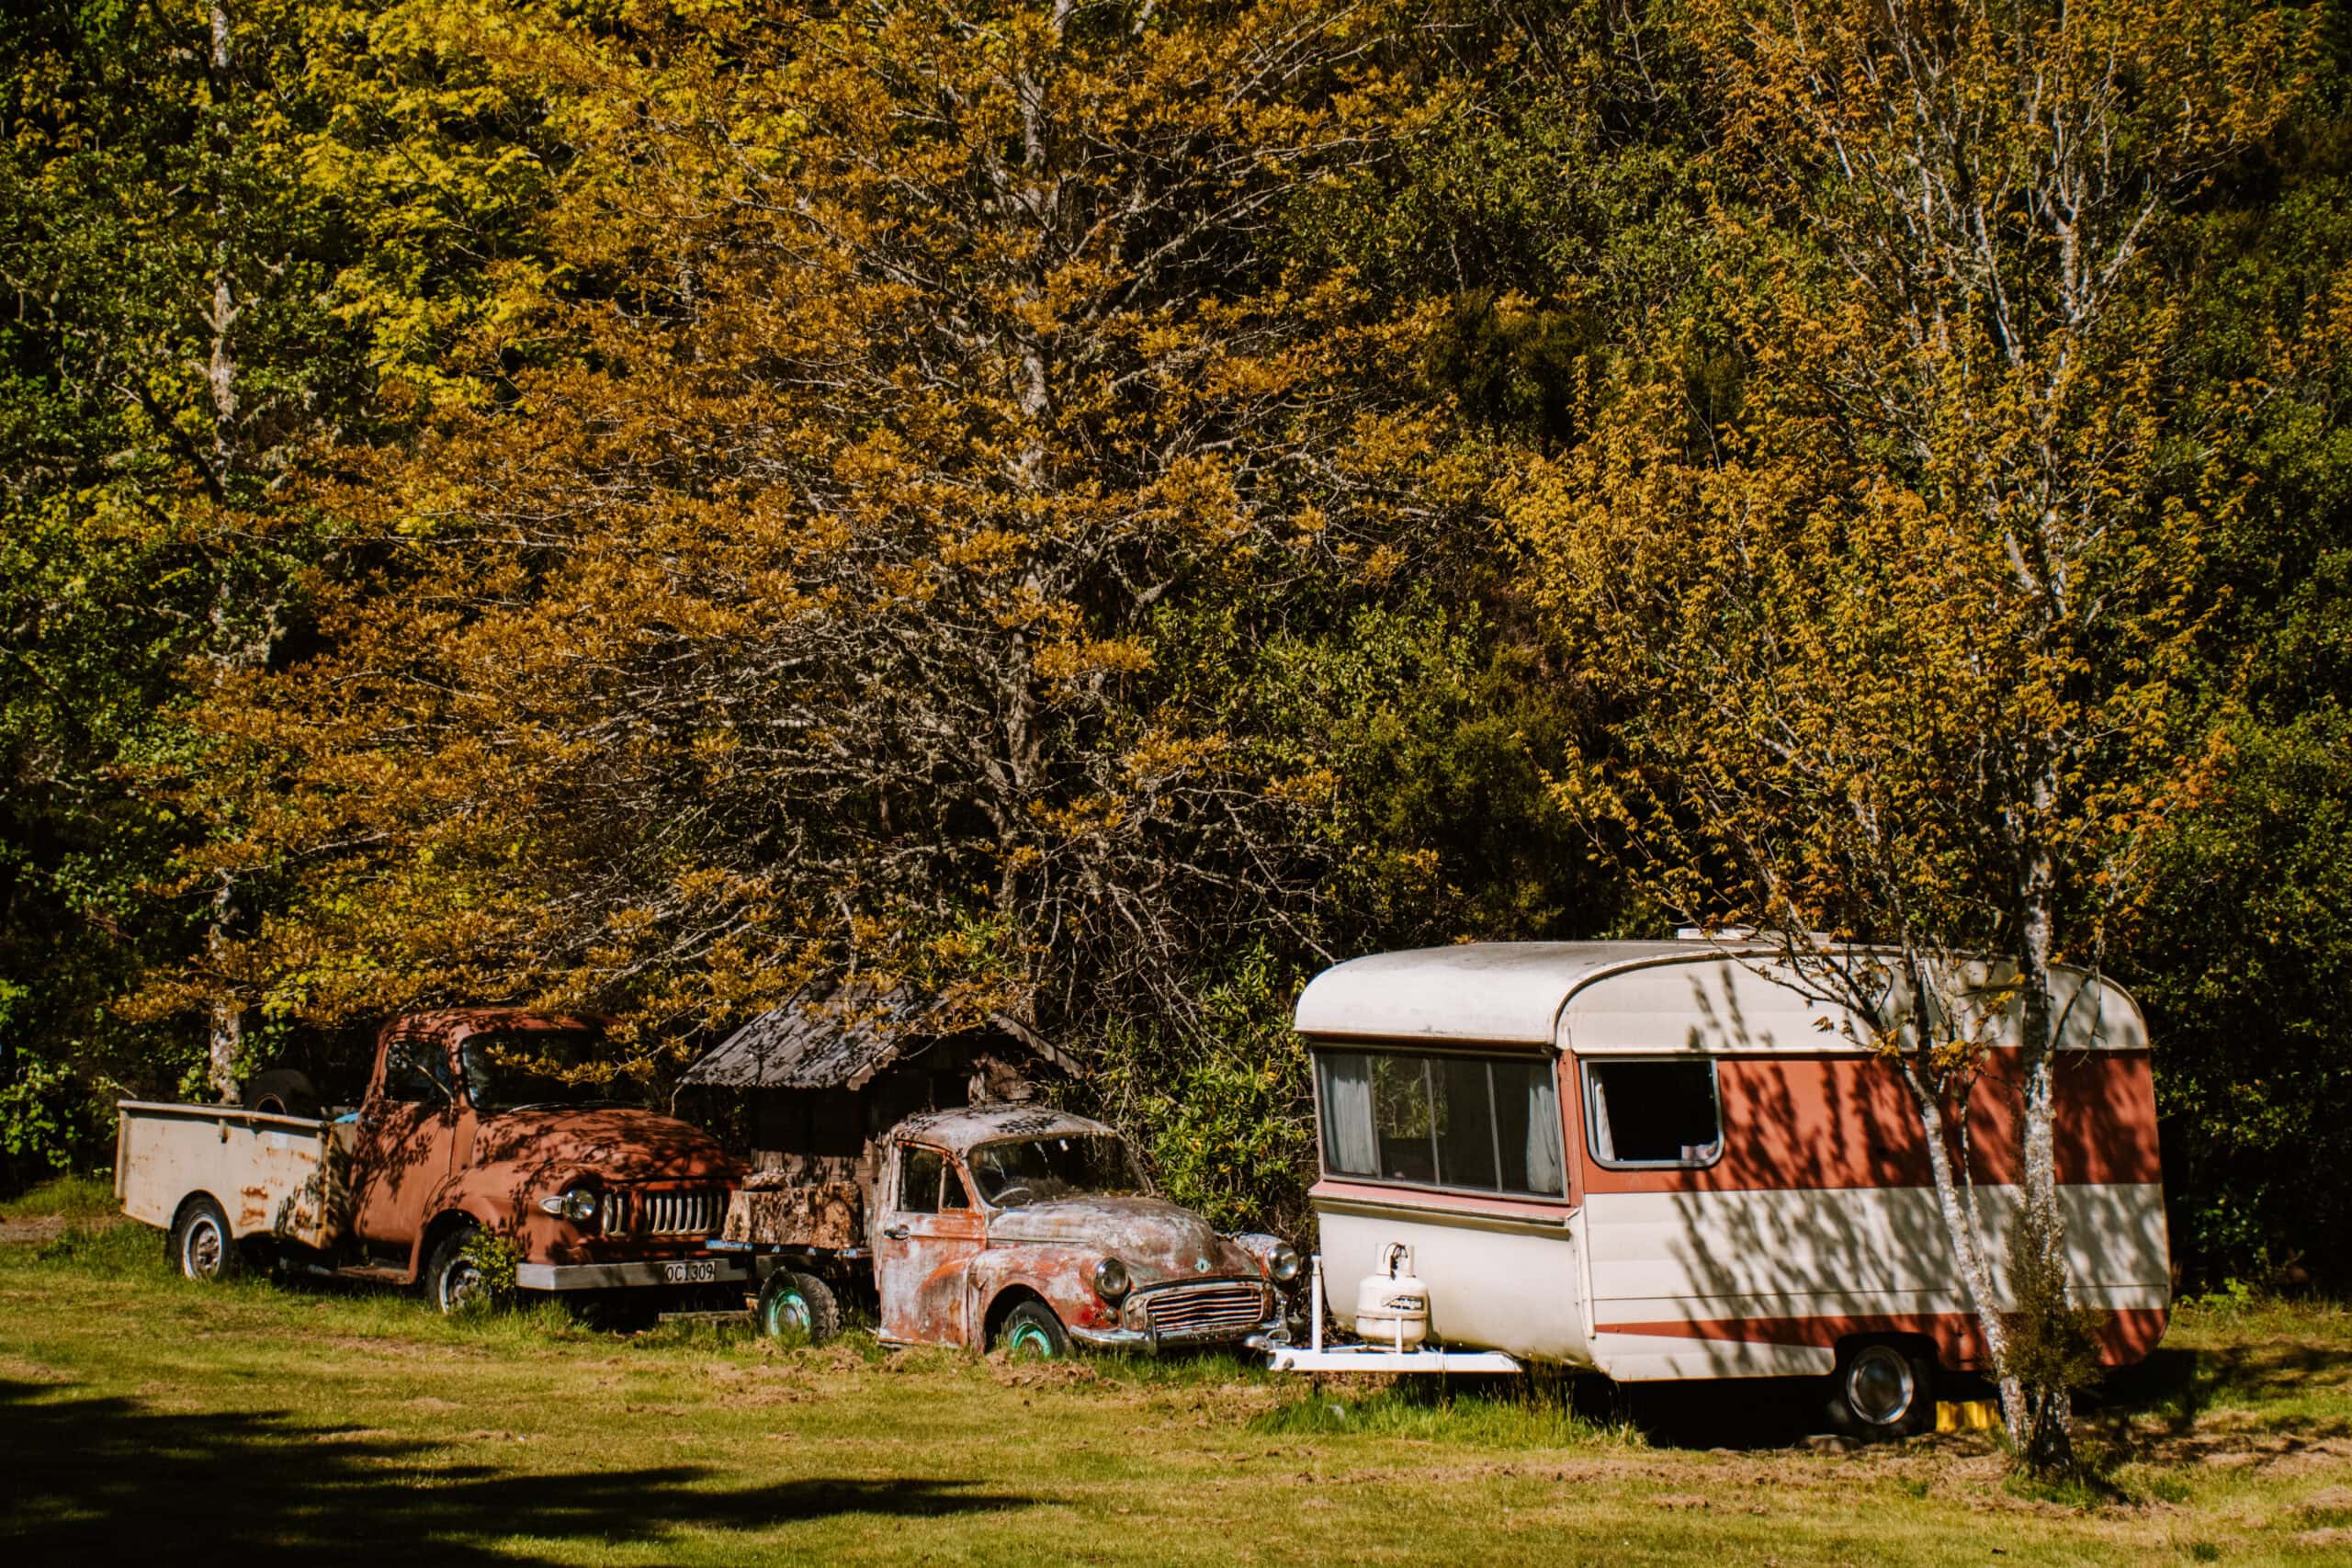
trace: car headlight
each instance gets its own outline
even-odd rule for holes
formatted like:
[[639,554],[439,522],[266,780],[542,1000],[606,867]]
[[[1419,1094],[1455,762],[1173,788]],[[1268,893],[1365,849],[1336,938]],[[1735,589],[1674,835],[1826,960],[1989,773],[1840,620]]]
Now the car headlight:
[[1268,1254],[1267,1262],[1268,1272],[1273,1280],[1282,1284],[1289,1284],[1297,1279],[1301,1271],[1301,1258],[1295,1248],[1286,1243],[1280,1243]]
[[543,1211],[575,1223],[583,1224],[597,1218],[601,1205],[601,1195],[594,1184],[578,1180],[557,1194],[541,1199],[539,1204]]
[[1106,1257],[1098,1262],[1093,1270],[1092,1279],[1093,1289],[1099,1297],[1107,1303],[1115,1303],[1126,1295],[1131,1288],[1132,1281],[1125,1266],[1116,1257]]

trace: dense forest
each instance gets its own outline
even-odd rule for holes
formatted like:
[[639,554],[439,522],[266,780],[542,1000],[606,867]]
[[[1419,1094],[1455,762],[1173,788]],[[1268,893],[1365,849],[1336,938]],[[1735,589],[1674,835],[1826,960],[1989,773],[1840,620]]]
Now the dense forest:
[[1890,899],[1955,943],[2004,951],[2019,934],[1984,883],[2028,817],[2053,953],[2119,977],[2151,1015],[2176,1249],[2188,1282],[2341,1280],[2352,1186],[2352,24],[2333,9],[2258,0],[1565,0],[797,4],[736,0],[28,0],[6,16],[0,314],[0,1133],[8,1183],[107,1160],[116,1097],[194,1095],[280,1060],[336,1078],[382,1016],[452,1000],[593,1006],[616,1017],[612,1072],[650,1093],[751,1013],[845,977],[935,998],[942,1023],[1009,1010],[1089,1064],[1071,1093],[1136,1131],[1170,1190],[1223,1218],[1295,1220],[1311,1146],[1291,1000],[1317,967],[1366,951],[1461,940],[1660,936],[1679,919],[1801,919],[1878,941]]

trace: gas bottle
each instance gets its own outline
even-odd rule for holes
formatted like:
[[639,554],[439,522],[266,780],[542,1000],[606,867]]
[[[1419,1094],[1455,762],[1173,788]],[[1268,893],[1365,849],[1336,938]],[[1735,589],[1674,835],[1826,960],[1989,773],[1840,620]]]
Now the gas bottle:
[[1412,1251],[1402,1244],[1394,1244],[1385,1250],[1384,1270],[1363,1278],[1358,1288],[1354,1331],[1370,1345],[1397,1350],[1417,1350],[1426,1339],[1429,1323],[1429,1294],[1425,1283],[1413,1273]]

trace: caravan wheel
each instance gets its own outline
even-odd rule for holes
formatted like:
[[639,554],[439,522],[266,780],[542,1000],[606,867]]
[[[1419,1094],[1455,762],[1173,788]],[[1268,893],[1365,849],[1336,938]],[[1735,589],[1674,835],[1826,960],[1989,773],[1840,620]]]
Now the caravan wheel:
[[1925,1358],[1891,1344],[1874,1343],[1851,1348],[1842,1358],[1834,1377],[1833,1412],[1844,1426],[1865,1435],[1886,1437],[1907,1436],[1926,1429],[1934,1408],[1933,1365]]

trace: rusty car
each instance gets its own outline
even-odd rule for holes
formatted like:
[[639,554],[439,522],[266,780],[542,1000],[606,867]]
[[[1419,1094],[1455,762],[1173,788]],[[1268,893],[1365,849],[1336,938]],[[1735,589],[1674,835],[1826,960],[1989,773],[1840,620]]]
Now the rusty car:
[[468,1009],[403,1016],[380,1030],[366,1094],[348,1112],[313,1115],[307,1084],[289,1073],[262,1074],[251,1106],[121,1102],[115,1189],[126,1214],[166,1231],[173,1264],[190,1279],[217,1279],[266,1259],[279,1269],[388,1285],[416,1286],[447,1312],[491,1285],[475,1236],[489,1232],[512,1244],[516,1289],[541,1292],[720,1289],[751,1281],[745,1260],[709,1247],[742,1171],[709,1135],[680,1120],[605,1100],[590,1075],[602,1031],[597,1020],[501,1009]]
[[721,1245],[750,1255],[762,1280],[754,1318],[766,1332],[821,1338],[837,1327],[844,1295],[871,1303],[885,1345],[944,1345],[1052,1358],[1079,1348],[1157,1351],[1182,1347],[1280,1343],[1287,1338],[1287,1287],[1300,1277],[1299,1254],[1273,1235],[1222,1235],[1203,1217],[1154,1193],[1125,1138],[1106,1124],[1035,1103],[1009,1101],[914,1114],[889,1130],[869,1184],[816,1167],[778,1186],[738,1193]]

